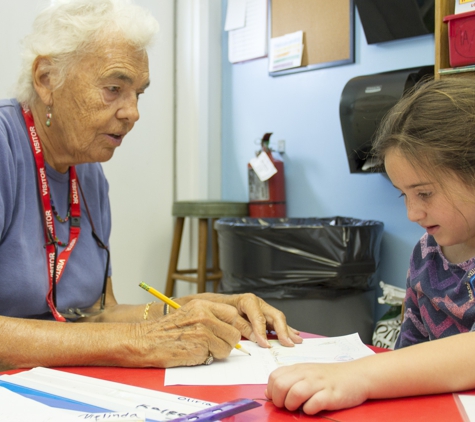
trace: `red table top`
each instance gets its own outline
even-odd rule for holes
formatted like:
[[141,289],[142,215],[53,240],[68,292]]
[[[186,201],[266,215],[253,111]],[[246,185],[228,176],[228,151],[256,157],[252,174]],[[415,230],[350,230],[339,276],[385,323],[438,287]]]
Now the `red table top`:
[[[438,421],[463,422],[452,394],[444,394],[406,398],[368,401],[357,407],[343,410],[322,412],[315,416],[308,416],[302,413],[288,411],[276,408],[272,403],[267,401],[264,394],[265,385],[204,386],[164,386],[165,369],[147,369],[107,367],[62,367],[55,368],[63,371],[126,384],[219,403],[239,398],[257,399],[263,406],[245,412],[226,419],[233,422],[294,421],[327,420],[335,422],[360,422],[377,421],[394,422],[409,421],[413,422],[420,421],[434,422]],[[12,374],[20,370],[11,370],[3,373]],[[376,352],[382,352],[386,350],[373,348]],[[465,394],[475,394],[475,391],[470,391]],[[315,337],[312,335],[302,335],[306,337]]]

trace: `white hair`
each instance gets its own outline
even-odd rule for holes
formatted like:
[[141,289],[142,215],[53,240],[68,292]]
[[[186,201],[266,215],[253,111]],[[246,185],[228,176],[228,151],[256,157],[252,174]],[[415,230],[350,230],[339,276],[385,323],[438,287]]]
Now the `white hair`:
[[155,34],[158,30],[158,24],[154,17],[146,10],[134,4],[129,0],[55,0],[52,5],[43,10],[34,21],[32,31],[23,41],[23,58],[16,90],[16,97],[19,102],[32,103],[38,97],[33,85],[32,72],[32,67],[35,60],[38,56],[43,56],[48,58],[57,77],[55,87],[61,86],[64,82],[68,69],[75,64],[77,59],[97,48],[98,44],[110,37],[116,38],[120,37],[140,50],[146,50],[151,44]]

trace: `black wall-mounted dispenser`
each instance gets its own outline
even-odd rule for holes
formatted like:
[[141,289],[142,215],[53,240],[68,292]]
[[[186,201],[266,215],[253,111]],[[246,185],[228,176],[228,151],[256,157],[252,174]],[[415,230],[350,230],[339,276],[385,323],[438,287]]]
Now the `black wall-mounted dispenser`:
[[423,66],[425,67],[412,68],[356,77],[348,81],[343,90],[340,102],[340,119],[348,162],[351,173],[360,173],[383,172],[381,166],[373,162],[369,154],[371,150],[371,143],[375,132],[385,114],[393,107],[406,91],[413,87],[422,77],[433,77],[434,71],[434,66]]

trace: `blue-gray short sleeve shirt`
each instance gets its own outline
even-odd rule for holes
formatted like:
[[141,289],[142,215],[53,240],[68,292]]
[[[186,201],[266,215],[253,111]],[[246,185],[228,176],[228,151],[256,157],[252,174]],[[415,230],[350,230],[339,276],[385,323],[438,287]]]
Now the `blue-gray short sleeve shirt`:
[[[49,284],[47,270],[42,208],[39,196],[35,164],[20,106],[16,100],[1,100],[0,105],[0,315],[17,317],[53,319],[46,301]],[[91,234],[91,225],[85,209],[83,198],[81,196],[81,233],[61,279],[57,286],[57,296],[58,310],[73,307],[85,308],[95,303],[101,295],[106,261],[106,252],[98,247]],[[108,246],[111,230],[111,217],[108,193],[108,184],[100,163],[76,165],[77,174],[85,195],[96,232],[103,242]],[[47,175],[55,208],[61,217],[66,217],[69,205],[69,173],[62,174],[47,165]],[[69,236],[69,222],[63,223],[55,220],[55,228],[58,239],[66,244]]]

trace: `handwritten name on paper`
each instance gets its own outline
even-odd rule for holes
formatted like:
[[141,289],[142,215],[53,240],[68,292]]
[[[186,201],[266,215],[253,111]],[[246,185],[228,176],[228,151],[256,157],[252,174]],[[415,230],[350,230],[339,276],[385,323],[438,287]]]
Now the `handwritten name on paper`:
[[185,401],[189,403],[198,404],[205,407],[212,407],[213,405],[213,404],[209,402],[196,399],[188,397],[181,396],[176,399],[179,401]]
[[[141,404],[134,407],[137,409],[151,410],[167,416],[182,417],[187,415],[187,413],[180,412],[172,409],[166,408],[161,408],[154,405],[145,404]],[[204,407],[210,407],[214,404],[207,402],[187,397],[178,397],[177,401],[184,401],[189,403],[198,404]]]
[[186,413],[178,412],[178,411],[166,408],[162,409],[155,406],[145,404],[141,404],[136,406],[137,409],[152,410],[160,413],[166,416],[174,416],[178,417],[185,416],[188,414]]
[[123,412],[115,412],[111,413],[87,413],[78,415],[78,419],[90,420],[97,421],[109,420],[126,421],[145,421],[144,415],[139,413]]

